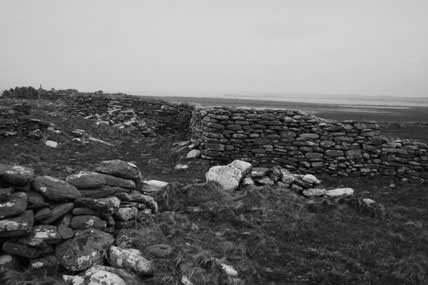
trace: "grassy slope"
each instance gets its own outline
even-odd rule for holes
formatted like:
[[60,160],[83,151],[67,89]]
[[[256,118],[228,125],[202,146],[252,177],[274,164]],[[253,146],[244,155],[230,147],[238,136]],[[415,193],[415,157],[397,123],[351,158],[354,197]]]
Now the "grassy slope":
[[[136,162],[141,169],[145,178],[182,182],[168,190],[160,201],[166,211],[155,217],[156,227],[162,230],[158,239],[175,246],[174,254],[169,258],[155,260],[158,274],[148,283],[153,284],[174,284],[183,272],[197,284],[220,284],[224,278],[213,260],[220,259],[234,266],[247,284],[300,284],[304,282],[316,284],[401,284],[406,282],[411,284],[428,282],[428,204],[427,184],[416,181],[403,182],[388,178],[344,178],[322,177],[326,185],[333,187],[340,186],[354,187],[357,196],[372,198],[386,206],[387,214],[384,219],[367,216],[343,204],[331,211],[319,214],[310,213],[305,206],[305,199],[287,190],[264,188],[248,190],[234,195],[222,195],[214,185],[184,187],[194,180],[201,180],[209,166],[207,161],[193,161],[187,171],[177,171],[173,169],[176,163],[183,161],[184,150],[178,153],[173,151],[172,143],[184,138],[180,137],[144,138],[122,134],[109,128],[99,128],[89,121],[58,112],[58,107],[48,102],[38,102],[32,116],[54,123],[64,134],[47,137],[61,142],[58,149],[47,148],[42,142],[20,138],[0,139],[0,163],[15,163],[34,167],[38,173],[62,177],[83,169],[90,169],[92,165],[100,160],[118,158]],[[111,147],[93,143],[85,145],[72,142],[67,134],[75,128],[84,129],[93,136],[115,144]],[[143,218],[136,227],[144,229],[148,220]],[[172,202],[165,205],[165,196]]]

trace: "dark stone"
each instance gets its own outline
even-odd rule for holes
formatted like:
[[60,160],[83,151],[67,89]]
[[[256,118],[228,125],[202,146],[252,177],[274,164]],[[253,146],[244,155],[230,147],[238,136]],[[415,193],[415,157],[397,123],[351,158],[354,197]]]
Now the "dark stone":
[[44,220],[41,221],[41,223],[46,224],[50,224],[60,218],[73,209],[74,205],[73,203],[63,203],[65,204],[60,204],[56,206],[52,209],[52,215],[48,218]]
[[103,220],[96,216],[88,215],[81,215],[79,216],[74,216],[71,220],[71,228],[76,229],[90,229],[88,228],[104,229],[107,227],[107,223]]
[[39,246],[36,247],[23,244],[18,242],[11,241],[7,241],[3,244],[2,248],[4,252],[17,256],[23,257],[31,259],[39,257],[43,255],[48,254],[53,252],[53,247],[43,243]]
[[38,193],[33,191],[28,191],[30,192],[25,192],[27,193],[28,201],[28,208],[33,209],[37,209],[45,207],[49,205],[50,204],[46,203],[44,198],[42,195]]
[[81,193],[75,187],[68,183],[62,180],[53,177],[47,176],[39,176],[34,179],[33,185],[34,189],[43,195],[43,196],[52,201],[62,202],[67,201],[72,201],[80,197],[81,197]]
[[16,166],[18,165],[13,166],[2,164],[0,164],[0,180],[1,180],[11,185],[16,185],[20,186],[25,185],[32,181],[34,177],[34,171],[33,169],[21,166]]

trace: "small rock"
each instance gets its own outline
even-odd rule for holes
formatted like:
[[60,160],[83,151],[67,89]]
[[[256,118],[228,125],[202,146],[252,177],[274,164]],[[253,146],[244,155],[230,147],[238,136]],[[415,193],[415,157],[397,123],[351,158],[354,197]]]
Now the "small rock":
[[313,175],[311,174],[307,174],[302,177],[302,179],[303,181],[309,183],[313,185],[318,185],[322,182]]
[[192,149],[194,150],[189,151],[186,156],[186,159],[194,159],[200,157],[201,153],[201,151],[196,149]]
[[242,181],[242,186],[253,186],[255,184],[254,180],[250,177],[245,177]]
[[247,175],[250,173],[252,168],[252,164],[248,162],[240,160],[235,160],[228,164],[229,165],[238,169],[241,171],[242,176],[246,176]]
[[177,164],[174,168],[174,169],[179,170],[184,170],[189,168],[190,167],[186,164]]
[[45,145],[52,148],[56,148],[58,147],[58,143],[54,141],[50,140],[46,140]]
[[109,261],[111,265],[116,267],[128,269],[140,275],[153,275],[153,266],[152,262],[143,257],[141,252],[137,249],[123,249],[115,246],[111,246],[109,252]]
[[308,189],[302,191],[303,195],[307,197],[316,197],[323,196],[325,195],[327,191],[326,189],[316,188],[312,188]]
[[167,257],[171,255],[173,251],[173,248],[170,246],[166,244],[153,244],[155,245],[148,246],[145,250],[149,254],[159,258],[163,258]]
[[34,270],[38,270],[44,268],[54,268],[58,265],[58,261],[56,257],[53,255],[49,255],[47,256],[31,260],[30,263],[30,268]]
[[138,209],[134,207],[126,207],[124,208],[119,208],[117,212],[116,213],[116,217],[121,220],[123,221],[127,221],[136,218],[136,217],[138,213]]
[[223,263],[220,263],[220,265],[222,269],[227,275],[232,277],[236,277],[238,276],[238,272],[231,266]]
[[325,195],[331,198],[346,196],[352,196],[354,192],[355,191],[351,188],[335,188],[337,189],[329,190],[327,191]]
[[1,255],[0,258],[0,272],[4,272],[8,270],[17,270],[19,266],[19,263],[16,257],[8,254],[4,255]]
[[269,169],[265,167],[253,167],[251,171],[251,177],[255,178],[259,178],[263,177],[267,175],[269,171]]

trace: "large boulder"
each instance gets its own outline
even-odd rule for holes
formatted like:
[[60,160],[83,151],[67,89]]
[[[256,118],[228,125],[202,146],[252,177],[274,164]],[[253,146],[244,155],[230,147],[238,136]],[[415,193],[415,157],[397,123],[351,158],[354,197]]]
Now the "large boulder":
[[19,215],[25,211],[27,207],[27,194],[22,192],[12,193],[8,200],[4,202],[0,202],[0,218],[4,218],[6,217]]
[[13,166],[2,164],[0,164],[0,180],[12,185],[22,186],[27,184],[33,180],[34,176],[34,171],[33,169],[21,166],[16,166],[18,165]]
[[140,275],[149,275],[153,274],[153,263],[145,258],[142,254],[140,250],[131,248],[127,249],[119,248],[121,247],[111,246],[109,252],[109,261],[111,265],[115,267],[124,268],[132,271]]
[[86,189],[99,188],[106,185],[111,186],[120,187],[130,189],[136,188],[136,183],[132,180],[126,179],[113,176],[101,173],[86,171],[82,171],[78,173],[68,176],[66,179],[67,182],[80,189]]
[[237,189],[243,176],[241,170],[237,168],[230,165],[224,166],[212,166],[206,174],[206,178],[207,182],[215,182],[219,184],[224,190],[228,191],[232,191]]
[[67,201],[71,201],[81,197],[81,194],[77,188],[70,184],[62,180],[53,177],[47,176],[39,176],[34,179],[33,186],[34,189],[48,199],[52,201],[62,202]]
[[56,247],[56,256],[62,266],[69,271],[82,271],[87,269],[96,264],[101,264],[104,256],[109,247],[114,243],[114,239],[112,235],[96,229],[89,229],[77,233],[73,238],[61,244]]
[[140,171],[136,165],[132,163],[116,159],[117,160],[112,160],[102,161],[96,169],[97,172],[103,173],[123,178],[132,180],[138,184],[140,184],[142,180],[142,176]]
[[33,226],[34,218],[33,211],[30,210],[25,212],[19,216],[7,218],[0,220],[0,237],[13,237],[25,235],[31,232]]

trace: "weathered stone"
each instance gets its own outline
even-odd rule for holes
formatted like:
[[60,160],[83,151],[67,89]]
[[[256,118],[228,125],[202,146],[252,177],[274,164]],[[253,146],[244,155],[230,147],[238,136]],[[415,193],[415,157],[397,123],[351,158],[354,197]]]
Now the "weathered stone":
[[145,250],[148,254],[158,258],[163,258],[167,257],[171,255],[173,251],[173,248],[170,246],[166,244],[153,244],[155,245],[148,246]]
[[113,196],[111,197],[102,198],[98,199],[86,198],[81,198],[76,200],[76,205],[89,208],[103,214],[111,214],[115,213],[120,206],[121,202],[117,197]]
[[49,255],[47,256],[31,260],[30,264],[30,268],[34,270],[39,270],[43,268],[56,268],[58,264],[58,261],[55,255]]
[[140,184],[142,180],[142,176],[140,171],[136,165],[132,163],[116,159],[117,160],[110,160],[101,162],[95,171],[111,175],[122,178],[127,179],[133,180],[136,184]]
[[219,184],[224,190],[228,191],[232,191],[237,189],[240,183],[242,176],[241,170],[229,165],[224,166],[212,166],[206,174],[206,178],[207,182],[215,182]]
[[121,220],[123,221],[127,221],[136,218],[136,217],[138,213],[138,209],[134,207],[128,207],[124,208],[119,208],[116,214],[116,217]]
[[327,191],[326,189],[318,188],[312,188],[304,190],[303,190],[302,194],[307,197],[314,197],[323,196],[325,195]]
[[148,181],[143,181],[143,187],[142,189],[144,192],[153,193],[157,192],[163,189],[168,185],[168,183],[163,181],[155,180],[146,180]]
[[34,189],[40,193],[49,200],[58,202],[71,201],[81,197],[81,194],[75,187],[64,181],[53,177],[47,176],[39,176],[34,179],[33,185]]
[[10,270],[17,270],[19,267],[19,263],[16,257],[12,255],[6,254],[4,255],[0,255],[0,272],[4,272]]
[[77,174],[71,175],[66,178],[66,181],[71,184],[80,189],[100,188],[106,185],[111,186],[124,188],[131,189],[135,189],[137,184],[132,180],[117,177],[110,175],[94,172],[82,171]]
[[11,185],[16,185],[20,186],[25,185],[30,182],[31,182],[34,177],[34,170],[30,168],[15,165],[13,166],[2,164],[0,164],[0,180],[2,180],[7,183]]
[[245,161],[239,160],[233,160],[229,165],[238,169],[241,171],[242,176],[245,176],[251,172],[252,167],[251,163]]
[[17,256],[23,257],[31,259],[39,257],[53,252],[53,250],[52,246],[46,245],[48,244],[43,243],[36,247],[9,240],[5,242],[4,241],[2,248],[4,252]]
[[31,209],[37,209],[42,208],[48,206],[48,204],[45,200],[43,196],[39,193],[32,191],[28,191],[30,192],[26,192],[28,200],[28,208]]
[[4,202],[0,202],[0,219],[3,218],[11,216],[15,216],[21,214],[26,210],[27,206],[27,194],[22,192],[12,193],[8,200]]
[[154,198],[148,195],[142,194],[141,192],[135,191],[130,192],[132,193],[121,193],[117,194],[117,196],[120,200],[124,201],[135,202],[143,203],[155,212],[159,211],[158,210],[158,205]]
[[59,204],[52,208],[51,211],[51,216],[43,220],[41,220],[41,223],[45,224],[49,224],[55,221],[60,218],[73,209],[74,205],[73,203],[65,203],[63,204]]
[[303,176],[302,179],[304,182],[314,185],[318,185],[322,182],[313,175],[311,174],[307,174]]
[[82,271],[87,269],[94,265],[101,263],[108,248],[113,244],[114,240],[113,236],[107,233],[94,229],[89,229],[78,233],[73,238],[66,241],[56,247],[56,256],[62,266],[70,271]]
[[253,168],[251,172],[251,176],[254,178],[261,177],[263,177],[267,175],[269,171],[269,168],[263,167],[256,167],[254,168]]
[[112,266],[116,267],[123,268],[130,270],[140,275],[153,275],[153,263],[145,258],[142,254],[138,249],[125,249],[114,246],[111,246],[109,252],[109,262]]
[[337,197],[348,196],[352,196],[354,192],[355,191],[351,188],[335,188],[337,189],[328,190],[325,195],[332,198]]
[[59,234],[56,226],[50,225],[38,225],[34,227],[33,227],[32,231],[30,235],[19,239],[19,242],[30,246],[40,246],[43,242],[50,243],[54,243],[58,242],[61,238]]
[[37,211],[34,216],[34,220],[37,222],[52,217],[52,213],[51,209],[46,207],[47,208],[43,208]]
[[0,237],[13,237],[25,235],[31,232],[33,226],[34,218],[32,211],[26,211],[19,216],[15,217],[10,217],[0,220]]
[[192,149],[194,150],[189,151],[186,156],[187,159],[194,159],[200,157],[201,153],[201,151],[196,149]]
[[88,215],[81,215],[79,216],[74,216],[72,217],[70,226],[74,229],[87,229],[92,228],[104,230],[107,226],[107,222],[103,220],[96,216]]
[[99,188],[85,189],[79,189],[83,197],[99,199],[97,198],[103,198],[115,195],[119,193],[126,193],[132,191],[131,189],[127,188],[118,187],[110,186],[103,186]]

